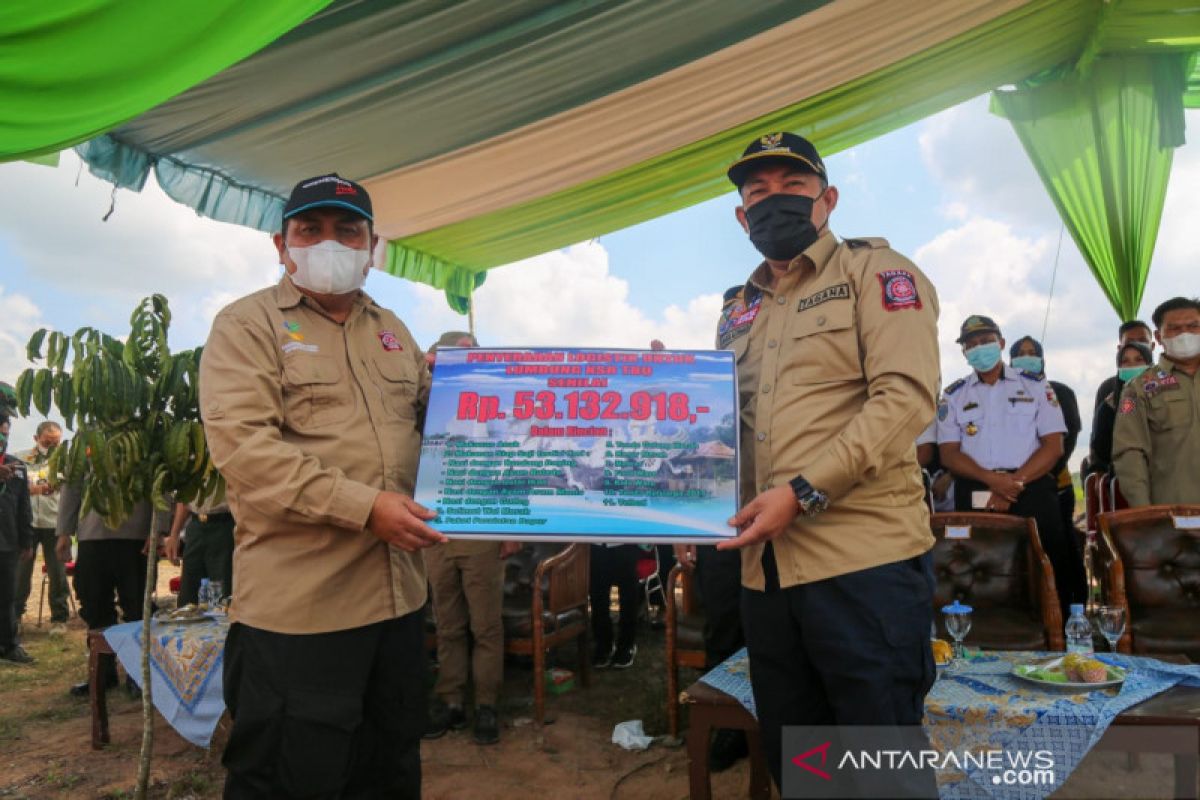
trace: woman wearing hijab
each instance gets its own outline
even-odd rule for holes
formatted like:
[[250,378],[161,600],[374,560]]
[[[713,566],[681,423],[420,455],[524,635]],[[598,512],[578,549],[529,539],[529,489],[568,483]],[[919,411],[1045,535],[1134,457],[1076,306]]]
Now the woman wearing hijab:
[[[1052,380],[1047,382],[1053,389],[1059,402],[1067,428],[1063,443],[1063,454],[1049,474],[1057,476],[1058,497],[1065,531],[1070,531],[1074,526],[1075,491],[1068,463],[1077,442],[1082,426],[1075,393],[1064,384]],[[1031,336],[1025,336],[1010,346],[1010,363],[1012,367],[1040,378],[1045,378],[1043,345]]]
[[1090,441],[1089,472],[1112,473],[1112,440],[1117,411],[1117,404],[1124,386],[1129,381],[1134,379],[1153,364],[1153,355],[1151,349],[1141,342],[1131,341],[1121,346],[1117,353],[1117,373],[1115,387],[1104,399],[1096,409]]

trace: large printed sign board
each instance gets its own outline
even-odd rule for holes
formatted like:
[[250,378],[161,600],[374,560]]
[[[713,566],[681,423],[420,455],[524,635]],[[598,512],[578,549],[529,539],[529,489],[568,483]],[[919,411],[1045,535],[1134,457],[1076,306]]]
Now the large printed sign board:
[[414,499],[440,514],[430,525],[451,537],[557,541],[714,542],[736,534],[725,522],[737,511],[737,390],[733,353],[725,351],[651,351],[538,348],[511,349],[441,348],[437,354]]

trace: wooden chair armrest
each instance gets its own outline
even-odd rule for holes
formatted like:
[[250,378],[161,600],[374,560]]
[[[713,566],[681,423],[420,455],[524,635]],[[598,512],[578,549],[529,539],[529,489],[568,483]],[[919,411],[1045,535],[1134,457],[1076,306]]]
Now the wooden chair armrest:
[[1042,546],[1034,519],[1027,519],[1026,523],[1034,559],[1038,565],[1041,573],[1040,590],[1040,601],[1043,621],[1050,650],[1061,650],[1065,648],[1064,626],[1052,564]]

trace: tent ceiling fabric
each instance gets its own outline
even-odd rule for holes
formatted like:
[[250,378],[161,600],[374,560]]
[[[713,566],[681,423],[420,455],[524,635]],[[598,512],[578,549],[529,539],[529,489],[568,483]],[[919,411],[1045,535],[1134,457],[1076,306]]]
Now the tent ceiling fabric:
[[[594,0],[585,3],[556,0],[411,0],[342,0],[254,55],[110,133],[113,144],[153,156],[168,154],[179,163],[197,168],[205,186],[189,188],[191,193],[209,192],[226,179],[282,197],[299,177],[333,171],[358,180],[452,153],[635,84],[771,28],[824,4],[827,0],[765,0],[753,3],[730,3],[725,0]],[[110,174],[120,183],[137,185],[137,173]],[[217,218],[247,224],[235,214],[216,208]]]
[[0,4],[0,162],[51,154],[116,127],[258,50],[329,3],[329,0],[100,0],[55,0],[35,3],[9,0]]
[[[766,0],[750,4],[717,0],[593,0],[589,2],[458,0],[341,0],[237,64],[78,148],[91,170],[122,186],[139,188],[151,168],[169,195],[215,218],[270,230],[277,226],[282,195],[297,177],[334,170],[371,186],[381,232],[391,238],[384,269],[467,298],[483,270],[662,215],[729,191],[722,171],[752,135],[785,128],[808,135],[828,155],[987,91],[1053,69],[1084,75],[1112,53],[1194,52],[1200,45],[1200,9],[1166,0]],[[1200,104],[1200,72],[1193,58],[1185,103]]]

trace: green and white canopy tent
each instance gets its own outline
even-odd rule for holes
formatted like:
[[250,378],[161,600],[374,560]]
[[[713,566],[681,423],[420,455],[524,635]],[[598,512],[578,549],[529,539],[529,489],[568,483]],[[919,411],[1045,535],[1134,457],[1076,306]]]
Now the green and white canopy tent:
[[209,217],[266,230],[277,230],[284,196],[296,178],[333,170],[366,184],[375,200],[378,233],[388,240],[383,270],[445,290],[450,304],[462,312],[489,269],[665,214],[729,191],[722,170],[754,135],[787,128],[811,138],[825,155],[838,152],[992,89],[994,110],[1011,121],[1095,277],[1122,318],[1134,316],[1149,269],[1174,148],[1184,141],[1184,107],[1200,107],[1200,0],[418,0],[62,0],[52,3],[19,0],[0,5],[0,160],[45,158],[73,145],[91,171],[119,186],[139,190],[152,169],[167,195]]

